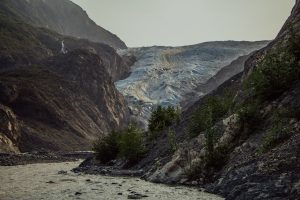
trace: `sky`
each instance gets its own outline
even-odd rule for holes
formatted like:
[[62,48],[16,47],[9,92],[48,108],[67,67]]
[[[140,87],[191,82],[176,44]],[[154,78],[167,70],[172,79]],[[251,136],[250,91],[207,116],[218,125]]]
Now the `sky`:
[[289,15],[296,0],[71,0],[82,7],[97,24],[115,34],[125,42],[127,46],[134,47],[160,45],[167,46],[178,46],[195,44],[207,41],[236,40],[246,40],[250,41],[261,40],[270,40],[275,38],[280,29]]

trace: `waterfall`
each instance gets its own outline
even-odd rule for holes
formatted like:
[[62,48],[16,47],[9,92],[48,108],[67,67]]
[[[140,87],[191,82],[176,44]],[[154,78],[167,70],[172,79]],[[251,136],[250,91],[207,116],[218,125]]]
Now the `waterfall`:
[[66,51],[64,41],[62,41],[61,46],[61,52],[62,54],[66,54],[67,53],[67,49]]

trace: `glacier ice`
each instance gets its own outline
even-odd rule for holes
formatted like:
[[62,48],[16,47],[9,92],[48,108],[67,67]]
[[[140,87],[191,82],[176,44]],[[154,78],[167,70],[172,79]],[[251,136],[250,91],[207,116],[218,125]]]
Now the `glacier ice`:
[[[121,55],[134,55],[137,59],[136,63],[131,68],[131,72],[130,76],[123,80],[117,81],[115,84],[118,90],[126,97],[133,116],[146,127],[153,107],[159,104],[165,106],[179,106],[185,94],[190,93],[200,84],[202,84],[212,77],[221,69],[239,57],[250,53],[255,50],[259,49],[266,45],[266,42],[245,42],[225,41],[223,42],[208,42],[195,45],[178,47],[166,47],[160,46],[133,48],[117,51]],[[198,90],[196,95],[200,97],[205,94]]]

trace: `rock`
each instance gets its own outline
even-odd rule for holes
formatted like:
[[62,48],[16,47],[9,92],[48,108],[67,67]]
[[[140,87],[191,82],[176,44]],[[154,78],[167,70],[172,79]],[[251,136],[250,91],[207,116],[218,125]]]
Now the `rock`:
[[193,181],[192,180],[191,185],[195,186],[199,183],[197,181]]
[[124,194],[120,192],[116,195],[122,195]]
[[51,184],[54,184],[56,182],[52,181],[49,181],[45,183]]
[[66,175],[67,173],[67,171],[62,170],[57,173],[59,174]]
[[91,182],[91,180],[90,179],[86,179],[86,182]]
[[76,196],[81,195],[83,194],[80,192],[76,192],[75,194]]
[[[0,153],[19,153],[20,151],[18,145],[20,138],[21,135],[19,125],[17,118],[14,113],[11,109],[1,104],[1,101],[0,104]],[[1,89],[0,92],[1,94]]]
[[135,194],[130,194],[128,195],[128,199],[140,199],[148,197],[149,196],[137,193],[133,193]]
[[[16,27],[26,42],[18,42],[18,46],[13,45],[19,38],[10,35],[2,49],[7,49],[4,54],[1,50],[0,61],[0,70],[9,71],[9,73],[0,73],[0,104],[6,105],[11,111],[17,115],[17,124],[10,119],[6,120],[4,126],[0,121],[0,129],[8,127],[10,131],[0,131],[0,152],[8,152],[7,147],[9,147],[9,152],[17,152],[20,147],[25,152],[43,148],[54,151],[87,150],[97,137],[110,131],[112,127],[118,128],[126,124],[129,116],[129,110],[125,99],[118,91],[115,86],[114,81],[127,76],[130,70],[130,59],[124,59],[111,47],[105,44],[95,43],[82,39],[59,35],[54,31],[49,31],[25,24],[15,24],[15,21],[26,21],[33,24],[35,20],[40,18],[38,27],[49,26],[43,22],[48,21],[49,17],[44,15],[51,15],[57,12],[57,8],[65,10],[72,10],[69,16],[77,12],[81,12],[79,7],[67,0],[57,1],[27,1],[18,0],[5,3],[1,0],[1,10],[11,10],[2,14],[5,19],[15,18],[7,22],[8,27]],[[13,130],[16,125],[20,126],[20,136],[14,142],[9,135],[19,135]],[[64,40],[68,53],[64,54],[59,54],[62,40]],[[14,59],[13,63],[7,63],[7,56]],[[81,16],[74,21],[84,18],[89,20],[85,13],[85,17]],[[37,12],[31,12],[31,4]],[[0,43],[3,44],[5,39],[1,36]],[[12,13],[24,13],[17,16]],[[41,13],[45,17],[38,17]],[[56,12],[43,12],[51,10]],[[64,20],[75,20],[66,18]],[[51,8],[55,4],[55,9]],[[27,21],[28,17],[32,19]],[[58,26],[62,28],[67,26]]]

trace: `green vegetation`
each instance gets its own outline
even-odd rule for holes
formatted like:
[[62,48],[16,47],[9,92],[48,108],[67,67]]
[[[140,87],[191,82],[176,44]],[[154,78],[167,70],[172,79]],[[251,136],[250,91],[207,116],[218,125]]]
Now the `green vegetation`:
[[210,128],[219,120],[226,115],[231,107],[232,103],[233,97],[229,92],[222,97],[218,96],[213,96],[207,97],[204,101],[203,105],[195,111],[192,115],[188,131],[191,138],[198,136],[201,132]]
[[237,113],[239,117],[243,131],[250,131],[254,130],[259,123],[260,122],[259,105],[257,101],[251,100],[253,101],[249,100],[248,101],[241,105],[238,110]]
[[129,125],[128,127],[120,131],[113,131],[107,136],[103,138],[98,139],[98,140],[94,145],[94,150],[97,154],[97,157],[101,162],[106,163],[111,160],[116,159],[117,157],[125,159],[131,164],[136,162],[142,158],[145,152],[145,148],[143,144],[143,132],[135,125]]
[[165,107],[159,106],[153,110],[150,117],[149,122],[148,128],[150,132],[150,136],[153,140],[154,139],[158,137],[160,132],[164,130],[175,122],[179,122],[180,118],[180,110],[179,108],[175,108],[171,106]]
[[122,133],[120,137],[120,141],[118,142],[120,150],[119,154],[121,158],[123,158],[127,160],[131,163],[135,163],[136,162],[142,158],[145,152],[145,149],[143,143],[143,133],[141,129],[140,129],[135,125],[129,125]]
[[203,162],[199,160],[200,161],[193,162],[192,164],[189,160],[188,162],[190,162],[188,167],[184,169],[184,175],[185,175],[187,179],[191,180],[195,180],[201,178],[201,176],[203,176],[205,171],[204,170],[204,164]]
[[[295,112],[291,111],[295,109],[279,109],[281,110],[277,110],[273,113],[272,122],[272,128],[269,130],[264,138],[262,145],[259,151],[262,153],[264,153],[268,151],[292,136],[293,132],[289,124],[290,120],[296,117],[294,114]],[[298,114],[299,109],[296,109],[296,114]]]
[[115,131],[112,131],[111,133],[103,138],[99,138],[94,144],[93,149],[96,153],[97,151],[97,160],[98,158],[101,162],[106,163],[111,160],[116,159],[119,153],[119,147],[118,142],[120,138],[120,133]]
[[211,175],[210,173],[223,167],[224,165],[227,161],[229,157],[229,148],[221,147],[214,148],[214,140],[212,136],[213,134],[209,134],[209,135],[206,140],[206,146],[207,150],[205,156],[202,160],[200,160],[193,162],[192,163],[190,159],[188,154],[188,166],[185,170],[184,173],[186,177],[190,180],[195,180],[201,178],[210,177]]
[[191,137],[197,136],[201,131],[205,131],[205,141],[206,153],[203,161],[199,161],[194,163],[190,163],[188,169],[186,169],[185,174],[188,179],[195,179],[200,178],[201,174],[203,175],[204,172],[208,173],[213,169],[219,169],[227,161],[228,157],[228,149],[223,147],[215,147],[216,144],[220,137],[219,131],[214,126],[215,123],[227,114],[232,104],[232,95],[227,95],[224,97],[209,97],[201,108],[197,110],[192,119],[194,120],[190,127],[190,131]]
[[207,130],[206,129],[206,134],[205,136],[206,140],[205,144],[206,146],[205,165],[206,168],[213,168],[217,169],[221,167],[227,161],[228,157],[228,155],[227,148],[223,147],[215,147],[216,144],[219,139],[219,137],[218,130],[214,127],[212,127]]
[[173,129],[169,129],[168,132],[168,140],[169,148],[171,152],[175,152],[178,148],[178,145],[176,139],[176,134],[174,130]]
[[262,101],[272,99],[277,97],[281,94],[288,89],[300,79],[300,67],[298,62],[299,58],[299,54],[297,53],[300,49],[299,41],[300,43],[300,37],[295,35],[293,31],[291,31],[291,36],[285,45],[282,44],[274,50],[270,50],[260,62],[245,82],[246,89],[252,89],[255,97]]

